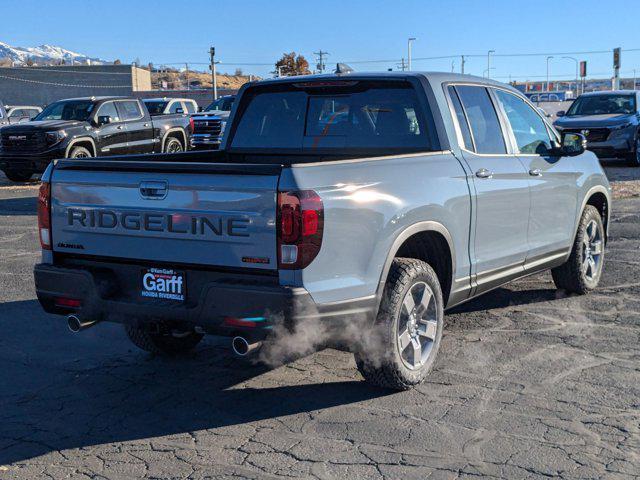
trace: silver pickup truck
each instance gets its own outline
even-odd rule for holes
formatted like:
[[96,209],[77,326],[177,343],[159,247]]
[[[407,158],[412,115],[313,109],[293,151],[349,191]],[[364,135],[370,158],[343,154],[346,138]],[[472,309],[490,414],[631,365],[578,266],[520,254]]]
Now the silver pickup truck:
[[585,137],[574,132],[561,137],[526,99],[511,87],[485,79],[449,73],[390,73],[292,77],[247,84],[240,92],[220,151],[160,155],[58,160],[44,174],[37,207],[43,261],[35,267],[35,286],[40,303],[47,312],[66,315],[74,332],[104,321],[121,322],[134,344],[154,353],[177,353],[193,348],[205,333],[232,337],[233,351],[242,356],[286,331],[317,346],[335,343],[354,352],[358,368],[366,380],[388,388],[405,389],[422,382],[434,364],[442,336],[444,311],[514,279],[551,268],[556,287],[581,295],[597,287],[602,273],[611,205],[610,187],[595,155],[585,150]]

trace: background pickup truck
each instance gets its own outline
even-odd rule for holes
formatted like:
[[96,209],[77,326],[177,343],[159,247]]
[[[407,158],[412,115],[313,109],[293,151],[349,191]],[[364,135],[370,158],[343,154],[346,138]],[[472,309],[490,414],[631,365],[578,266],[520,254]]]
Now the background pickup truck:
[[30,122],[3,127],[0,133],[0,168],[11,181],[27,181],[35,173],[42,173],[52,160],[58,158],[82,158],[111,155],[153,153],[163,152],[168,153],[182,152],[188,148],[191,131],[190,118],[179,116],[151,118],[146,108],[139,100],[125,97],[93,97],[63,100],[50,104]]
[[433,366],[440,345],[444,311],[513,279],[551,268],[556,286],[581,295],[596,287],[601,276],[611,201],[610,187],[595,155],[586,151],[582,134],[566,134],[562,139],[523,95],[503,84],[466,75],[399,73],[291,77],[252,84],[241,88],[221,150],[166,156],[57,161],[45,172],[39,198],[39,228],[43,259],[35,268],[35,286],[40,303],[47,312],[67,315],[71,331],[79,331],[102,321],[122,322],[135,345],[153,352],[175,353],[193,348],[205,333],[232,336],[232,347],[239,356],[283,338],[286,349],[305,348],[334,343],[355,352],[357,366],[368,382],[403,390],[421,382]]
[[43,110],[37,106],[17,105],[7,105],[3,107],[2,103],[0,101],[0,126],[10,124],[20,123],[30,120]]
[[193,134],[191,144],[194,149],[202,149],[213,150],[218,149],[221,144],[230,113],[236,97],[235,95],[228,95],[220,98],[211,103],[204,111],[193,116]]

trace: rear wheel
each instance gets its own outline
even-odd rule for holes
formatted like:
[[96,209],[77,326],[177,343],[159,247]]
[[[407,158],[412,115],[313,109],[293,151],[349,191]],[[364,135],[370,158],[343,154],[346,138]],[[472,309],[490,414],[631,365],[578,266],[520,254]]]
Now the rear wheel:
[[129,338],[137,347],[148,352],[161,355],[173,355],[186,352],[192,350],[202,339],[203,335],[192,331],[182,332],[174,332],[160,333],[152,332],[143,328],[129,325],[125,325],[125,330]]
[[14,182],[25,182],[31,179],[33,175],[33,172],[29,170],[5,170],[4,173],[8,179]]
[[552,277],[557,288],[564,289],[572,293],[584,294],[596,288],[601,277],[604,261],[604,242],[605,234],[602,219],[598,210],[593,206],[587,205],[583,211],[574,243],[570,256],[566,263],[552,270]]
[[438,352],[443,328],[443,298],[440,284],[434,270],[426,263],[420,260],[405,258],[396,258],[393,262],[385,288],[375,327],[375,342],[366,342],[367,348],[355,353],[356,363],[360,372],[367,381],[382,387],[399,390],[406,390],[421,383],[432,369]]
[[165,146],[165,153],[179,153],[183,151],[184,150],[181,141],[174,137],[167,139]]
[[77,146],[78,147],[73,147],[69,153],[68,159],[69,158],[91,158],[92,156],[90,151],[86,148],[85,147]]

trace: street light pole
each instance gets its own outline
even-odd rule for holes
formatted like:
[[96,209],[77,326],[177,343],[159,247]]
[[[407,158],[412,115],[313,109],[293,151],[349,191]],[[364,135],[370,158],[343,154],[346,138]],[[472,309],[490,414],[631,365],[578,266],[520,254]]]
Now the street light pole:
[[489,50],[487,53],[487,78],[490,78],[491,64],[491,54],[496,52],[494,51],[496,50]]
[[565,59],[569,59],[574,61],[576,66],[575,75],[575,79],[576,91],[575,93],[577,97],[578,93],[578,89],[579,63],[577,59],[573,57],[568,56],[564,56],[561,58]]
[[212,77],[213,97],[213,101],[217,100],[217,81],[215,55],[215,47],[211,47],[210,50],[210,61],[211,65],[210,65]]
[[547,56],[546,61],[546,91],[548,94],[549,90],[549,60],[555,58],[552,56]]
[[408,38],[408,45],[407,43],[408,49],[408,70],[411,71],[412,69],[412,42],[416,40],[416,38],[415,37],[412,37]]

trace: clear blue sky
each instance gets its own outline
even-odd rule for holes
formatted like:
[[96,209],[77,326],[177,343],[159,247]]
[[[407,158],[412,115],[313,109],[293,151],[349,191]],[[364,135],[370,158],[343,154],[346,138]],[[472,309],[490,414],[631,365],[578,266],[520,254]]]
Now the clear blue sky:
[[[2,0],[0,41],[18,46],[32,46],[48,43],[108,60],[152,62],[158,64],[173,62],[208,62],[208,46],[216,45],[219,60],[224,63],[272,63],[284,52],[295,50],[311,61],[318,48],[330,52],[327,63],[383,59],[389,62],[352,65],[357,70],[385,70],[407,55],[406,39],[410,36],[418,37],[413,49],[414,58],[467,54],[480,56],[467,58],[466,72],[482,75],[486,65],[486,50],[495,50],[492,75],[506,82],[511,74],[515,80],[542,79],[546,74],[546,56],[514,57],[499,56],[514,53],[557,53],[610,50],[622,46],[622,74],[630,77],[634,68],[640,73],[640,36],[638,32],[640,5],[637,0],[618,0],[611,7],[604,0],[554,1],[457,0],[439,1],[375,1],[351,0],[308,2],[301,0],[172,1],[160,0],[68,0]],[[589,61],[589,76],[611,76],[611,52],[602,54],[571,55]],[[550,63],[551,75],[573,78],[576,64],[558,55]],[[414,61],[414,70],[452,70],[452,59]],[[266,76],[273,67],[240,65],[246,72]],[[233,72],[234,65],[223,65],[219,70]],[[460,60],[456,57],[453,68],[459,72]]]

